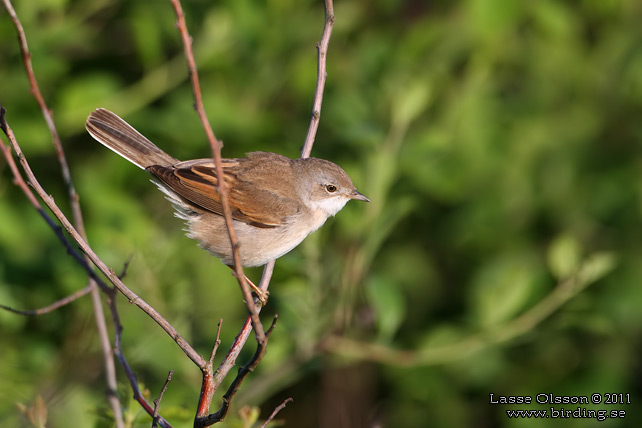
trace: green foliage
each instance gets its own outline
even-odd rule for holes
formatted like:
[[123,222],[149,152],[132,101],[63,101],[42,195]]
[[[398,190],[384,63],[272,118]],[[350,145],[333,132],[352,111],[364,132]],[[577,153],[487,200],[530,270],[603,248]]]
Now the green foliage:
[[[289,426],[435,426],[550,426],[550,420],[509,420],[505,410],[521,407],[488,404],[490,395],[630,393],[633,404],[595,407],[626,411],[626,418],[599,422],[608,427],[640,426],[639,345],[642,333],[640,143],[642,139],[642,5],[635,0],[536,1],[466,0],[458,2],[342,1],[335,5],[336,22],[328,56],[328,80],[314,155],[343,165],[371,204],[352,203],[298,248],[278,261],[263,321],[278,312],[279,321],[261,366],[247,379],[224,426],[258,426],[289,395],[295,399],[278,416]],[[185,62],[170,2],[49,0],[15,2],[27,35],[40,87],[54,113],[80,197],[91,246],[117,273],[131,257],[125,283],[164,315],[204,355],[209,355],[219,318],[224,318],[219,360],[234,339],[246,311],[230,271],[185,237],[169,206],[144,173],[94,142],[84,131],[84,119],[95,107],[106,107],[123,116],[159,146],[180,159],[210,156],[195,110]],[[307,130],[316,76],[316,46],[324,23],[321,1],[184,1],[208,114],[228,158],[259,149],[297,157]],[[88,297],[49,314],[26,318],[0,311],[0,420],[3,426],[113,426],[106,402],[102,360]],[[40,308],[85,286],[87,279],[13,183],[9,169],[3,167],[0,182],[0,302],[16,308]],[[178,426],[190,425],[200,387],[200,372],[149,318],[120,298],[124,351],[151,401],[157,396],[169,370],[176,371],[161,404],[161,413]],[[29,90],[13,28],[7,14],[0,14],[0,98],[9,122],[41,183],[66,213],[69,209],[49,133]],[[150,426],[119,369],[119,393],[129,427]],[[564,426],[581,427],[598,422],[569,418]],[[251,339],[239,362],[245,362],[253,352]]]

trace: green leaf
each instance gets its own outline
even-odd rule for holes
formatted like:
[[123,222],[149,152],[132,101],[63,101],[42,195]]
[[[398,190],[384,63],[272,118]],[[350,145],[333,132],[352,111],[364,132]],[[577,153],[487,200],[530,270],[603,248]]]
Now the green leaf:
[[555,239],[550,246],[547,253],[547,257],[549,268],[555,277],[559,280],[566,278],[576,272],[579,266],[581,257],[581,250],[580,245],[574,237],[567,234],[562,234]]

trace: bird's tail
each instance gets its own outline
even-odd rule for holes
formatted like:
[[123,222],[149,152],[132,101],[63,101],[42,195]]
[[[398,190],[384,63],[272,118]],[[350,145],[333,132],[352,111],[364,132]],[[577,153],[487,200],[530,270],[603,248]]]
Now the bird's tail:
[[103,108],[99,108],[90,114],[86,122],[86,128],[93,138],[126,159],[143,169],[153,165],[160,165],[167,166],[180,162],[160,149],[121,118],[112,112]]

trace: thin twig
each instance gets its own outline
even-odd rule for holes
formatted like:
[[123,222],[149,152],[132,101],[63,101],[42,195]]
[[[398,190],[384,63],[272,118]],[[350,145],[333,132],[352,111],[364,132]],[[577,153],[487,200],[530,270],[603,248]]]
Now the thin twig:
[[167,389],[168,385],[171,380],[174,371],[170,370],[168,374],[167,378],[159,394],[158,398],[154,400],[154,410],[152,416],[153,420],[152,424],[152,428],[158,427],[159,419],[159,409],[162,398]]
[[[222,166],[221,151],[222,144],[216,139],[206,114],[203,103],[198,72],[192,49],[192,39],[188,31],[182,7],[179,0],[171,0],[177,17],[177,24],[182,40],[192,85],[196,109],[203,127],[205,131],[214,157],[216,172],[219,178],[217,188],[220,197],[233,255],[235,275],[240,286],[248,311],[257,342],[257,348],[264,350],[267,343],[267,338],[259,317],[260,305],[256,305],[252,297],[251,291],[241,265],[237,238],[234,229],[227,189]],[[201,391],[195,421],[196,426],[208,414],[212,398],[222,379],[213,373],[213,362],[211,358],[209,363],[201,367],[203,377]],[[232,349],[243,347],[249,335],[249,323],[246,322],[234,343]],[[236,360],[229,351],[225,359],[229,361],[230,357]],[[267,290],[269,280],[268,280],[263,290]],[[216,374],[220,374],[219,369]]]
[[[203,367],[207,363],[184,339],[169,322],[147,303],[126,286],[118,277],[115,272],[106,265],[95,253],[61,211],[51,196],[46,193],[36,178],[10,127],[4,120],[2,128],[5,132],[14,151],[17,155],[20,163],[29,183],[39,197],[61,223],[65,230],[76,243],[84,254],[88,256],[91,261],[128,300],[142,310],[164,329],[190,359],[199,367]],[[60,230],[60,226],[54,223],[44,212],[36,199],[35,207],[56,233],[69,252],[83,267],[90,276],[100,284],[104,284],[82,257],[78,258],[77,253]],[[30,193],[29,189],[25,184],[24,189]]]
[[324,89],[327,76],[326,65],[327,54],[329,43],[335,20],[335,18],[332,0],[325,0],[324,4],[325,8],[325,23],[320,43],[317,44],[318,57],[317,76],[317,80],[314,97],[312,113],[310,123],[304,145],[301,152],[301,158],[305,158],[309,157],[314,143],[319,123]]
[[[4,5],[11,18],[13,23],[16,28],[24,65],[30,85],[30,91],[38,104],[52,136],[53,143],[56,150],[64,180],[71,196],[71,204],[77,206],[78,195],[75,191],[60,139],[54,122],[52,112],[47,106],[38,85],[32,65],[31,58],[25,33],[21,23],[10,0],[3,0]],[[82,218],[78,210],[74,209],[74,218],[77,220]]]
[[199,401],[197,407],[197,413],[195,418],[197,419],[208,414],[212,399],[218,385],[214,383],[214,374],[213,365],[214,359],[221,342],[220,337],[223,319],[220,319],[218,325],[216,338],[213,346],[206,366],[201,369],[202,373],[202,380],[201,391],[199,395]]
[[[249,316],[245,322],[234,341],[233,344],[222,362],[221,362],[214,375],[214,381],[216,385],[220,384],[227,374],[235,365],[236,360],[248,338],[251,331],[251,324]],[[272,261],[265,265],[261,280],[258,287],[263,290],[266,290],[270,282],[273,272],[275,262]]]
[[[114,325],[114,353],[118,359],[130,383],[130,386],[133,392],[133,397],[150,416],[152,416],[154,412],[154,408],[148,403],[140,390],[136,376],[128,362],[122,351],[122,333],[123,329],[115,299],[116,295],[114,292],[108,296],[107,303],[109,305]],[[164,428],[173,428],[164,418],[158,416],[157,419],[159,425]]]
[[122,281],[125,277],[130,264],[133,257],[133,255],[130,255],[123,265],[121,272],[118,276],[118,278]]
[[[234,395],[224,396],[222,406],[215,414],[206,416],[209,409],[209,403],[216,389],[233,366],[251,331],[251,324],[256,324],[252,318],[248,317],[223,361],[214,374],[209,370],[203,370],[203,381],[198,409],[195,424],[202,426],[210,425],[213,421],[222,420],[229,408],[229,401]],[[325,0],[325,23],[320,43],[317,45],[318,51],[318,61],[317,82],[313,104],[313,114],[301,157],[309,157],[314,141],[318,125],[326,76],[326,56],[333,25],[335,20],[332,0]],[[191,40],[185,26],[184,17],[178,0],[172,0],[178,19],[178,23],[189,64],[197,110],[207,132],[209,124],[203,110],[197,107],[202,104],[200,86],[191,49]],[[274,260],[265,265],[260,287],[263,290],[267,290],[274,267]],[[218,158],[221,144],[212,137],[210,141],[217,165],[217,174],[221,176],[218,167]],[[237,278],[243,273],[238,270],[238,261],[235,257],[235,270]],[[264,348],[259,344],[257,352],[261,349],[265,352]],[[256,313],[257,317],[261,307],[258,307]],[[246,300],[245,288],[242,283]],[[255,313],[249,309],[251,315]],[[222,200],[225,197],[220,193]],[[237,248],[232,246],[236,253]],[[219,179],[219,185],[223,182]],[[226,217],[229,231],[229,223]],[[244,378],[245,374],[238,383]]]
[[[79,201],[79,197],[74,185],[69,167],[57,129],[54,122],[52,110],[48,107],[40,90],[33,68],[25,32],[10,0],[3,0],[4,5],[12,20],[17,32],[24,65],[28,78],[31,92],[39,106],[50,131],[65,185],[66,185],[75,226],[78,230],[83,239],[87,240],[82,213]],[[105,370],[105,377],[108,390],[108,399],[114,415],[115,424],[117,428],[124,428],[124,422],[121,406],[117,396],[117,384],[115,366],[103,310],[97,283],[90,279],[89,287],[98,334],[100,340]]]
[[290,402],[295,401],[290,397],[286,399],[278,406],[277,406],[267,420],[262,424],[260,428],[266,428],[268,424],[272,421],[279,412],[286,407],[287,403]]
[[216,337],[214,344],[212,348],[208,362],[212,364],[218,349],[221,343],[220,336],[223,320],[224,319],[220,319],[218,325]]
[[[13,158],[10,146],[2,144],[2,148],[3,154],[7,162],[14,177],[13,183],[22,190],[31,204],[41,211],[41,207],[37,198],[33,193],[22,176]],[[5,108],[0,106],[0,128],[7,136],[9,131],[5,119]]]
[[[107,302],[110,307],[115,329],[114,353],[119,360],[129,380],[134,394],[134,398],[138,401],[148,414],[152,415],[153,409],[145,400],[138,386],[136,377],[124,356],[122,352],[121,343],[122,328],[115,303],[115,294],[114,289],[109,287],[102,281],[85,261],[85,260],[68,241],[62,230],[44,211],[38,200],[20,174],[11,153],[11,149],[0,141],[0,147],[14,176],[14,182],[25,194],[45,221],[49,225],[66,248],[69,254],[73,256],[89,275],[108,296]],[[11,129],[6,122],[4,115],[4,108],[0,108],[0,127],[5,133],[17,153],[33,187],[43,192],[41,187],[33,175]],[[50,208],[61,222],[66,222],[73,229],[66,218],[54,203]],[[133,302],[142,309],[141,305],[147,305],[143,300],[139,299]],[[171,428],[170,424],[161,418],[161,426],[165,428]],[[188,343],[174,339],[183,350],[183,346],[189,347]],[[156,316],[166,323],[159,314],[153,315],[148,313],[152,319],[159,322]],[[76,242],[82,246],[82,240]],[[97,257],[94,253],[90,258]]]
[[229,202],[227,184],[225,183],[222,163],[221,150],[222,144],[215,136],[206,114],[203,103],[198,72],[192,49],[192,40],[187,28],[180,0],[170,0],[174,8],[177,18],[177,24],[182,40],[192,85],[196,111],[204,129],[214,157],[216,173],[219,178],[217,188],[220,197],[233,255],[235,275],[239,284],[254,327],[256,338],[259,343],[265,340],[265,334],[259,318],[257,309],[252,298],[252,294],[241,265],[237,237],[234,229],[231,208]]
[[229,411],[230,405],[235,395],[238,391],[245,378],[255,369],[262,359],[265,354],[267,348],[268,340],[275,327],[278,317],[279,316],[275,316],[270,327],[266,332],[265,341],[261,343],[257,343],[257,348],[252,358],[244,366],[240,367],[237,375],[222,398],[222,406],[218,411],[203,418],[196,418],[194,425],[196,427],[206,427],[223,420]]
[[[252,331],[252,323],[249,314],[226,355],[215,372],[213,369],[213,359],[210,360],[207,370],[203,370],[203,376],[200,399],[197,408],[196,420],[207,417],[209,414],[210,407],[213,396],[217,389],[229,372],[235,365],[237,359]],[[265,265],[259,287],[262,290],[266,290],[270,283],[275,263],[276,262],[272,261]]]
[[19,315],[31,316],[47,314],[61,307],[71,303],[80,298],[90,293],[92,289],[97,285],[94,284],[89,284],[84,288],[77,291],[47,306],[41,308],[30,310],[19,310],[0,304],[0,308]]
[[[58,238],[63,244],[68,252],[85,270],[92,280],[96,281],[105,291],[110,289],[94,272],[80,253],[70,244],[59,225],[55,223],[51,217],[47,214],[27,183],[20,173],[13,157],[10,147],[2,143],[0,147],[14,177],[13,183],[20,188],[37,211],[45,221],[52,229]],[[11,145],[18,148],[18,156],[23,166],[28,164],[22,152],[15,139],[15,136],[6,121],[4,108],[0,106],[0,127],[9,139]],[[34,174],[30,171],[26,174],[31,176]],[[31,184],[31,178],[29,178]]]

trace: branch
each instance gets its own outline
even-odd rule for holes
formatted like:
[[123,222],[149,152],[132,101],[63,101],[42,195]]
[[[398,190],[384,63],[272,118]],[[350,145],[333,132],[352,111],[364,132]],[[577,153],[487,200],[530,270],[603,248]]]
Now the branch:
[[[28,182],[40,198],[61,223],[65,230],[78,245],[80,249],[91,261],[128,300],[142,310],[164,329],[190,359],[199,367],[205,366],[206,362],[178,333],[172,325],[153,308],[125,285],[114,271],[107,266],[95,253],[61,211],[51,196],[46,193],[36,178],[11,129],[4,118],[4,109],[0,121],[0,128],[4,130],[14,151],[17,155]],[[27,196],[34,206],[56,233],[58,237],[66,247],[68,251],[81,265],[92,279],[96,280],[99,285],[104,283],[71,245],[56,223],[48,217],[34,196]],[[20,186],[26,192],[31,193],[30,189],[26,185]],[[15,178],[21,180],[21,176],[13,174]],[[2,151],[6,153],[6,148]]]
[[[120,319],[115,300],[116,295],[113,293],[108,296],[107,303],[109,305],[114,326],[114,353],[118,359],[129,381],[133,393],[133,397],[150,416],[154,417],[154,408],[148,403],[140,390],[136,376],[130,366],[122,351],[122,334],[123,328]],[[173,428],[165,419],[158,415],[154,420],[163,428]]]
[[220,339],[220,334],[223,320],[220,318],[215,341],[211,351],[209,360],[205,368],[201,369],[203,374],[202,381],[201,390],[197,407],[197,412],[196,419],[208,414],[212,399],[218,385],[214,383],[213,372],[213,362],[221,342]]
[[[70,171],[59,135],[53,119],[52,111],[48,107],[39,88],[31,60],[31,55],[29,51],[25,32],[15,10],[12,5],[10,0],[2,0],[5,8],[9,14],[17,32],[24,65],[28,78],[31,92],[39,106],[52,136],[52,140],[57,156],[64,182],[67,189],[75,225],[83,238],[87,240],[82,213],[79,202],[79,198],[72,180]],[[90,279],[88,291],[91,295],[92,304],[105,367],[105,376],[108,389],[108,400],[113,411],[116,428],[124,428],[124,423],[121,406],[116,393],[117,385],[113,356],[111,352],[109,338],[100,296],[98,290],[97,283]],[[56,309],[53,304],[51,310]]]
[[[32,310],[19,310],[0,304],[0,308],[16,314],[28,316],[40,315],[47,314],[59,308],[71,303],[80,298],[90,293],[95,286],[95,283],[90,283],[83,289],[77,291],[68,296],[61,299],[47,306]],[[3,145],[3,149],[7,146]]]
[[[236,337],[231,347],[215,372],[213,369],[213,358],[211,358],[206,370],[203,370],[203,378],[200,397],[195,421],[202,420],[208,417],[211,403],[213,396],[217,389],[229,372],[235,366],[236,360],[248,339],[252,329],[251,317],[248,315],[245,322]],[[270,282],[274,266],[274,260],[265,265],[259,288],[266,291]],[[221,408],[226,405],[224,402]],[[216,350],[217,349],[213,349],[213,354]],[[257,346],[261,346],[260,342]]]
[[[215,374],[215,384],[219,385],[227,374],[235,364],[235,362],[243,347],[251,331],[251,327],[250,318],[248,317],[225,358],[220,364]],[[261,280],[259,284],[260,289],[265,290],[268,288],[273,272],[273,270],[276,262],[272,261],[265,265]]]
[[275,417],[281,410],[285,408],[288,402],[292,402],[294,398],[289,398],[285,399],[280,405],[276,407],[272,413],[268,418],[261,426],[260,428],[266,428],[267,426]]
[[313,107],[311,119],[304,145],[301,152],[301,158],[305,158],[309,157],[314,143],[319,123],[324,89],[327,76],[326,65],[327,54],[329,43],[335,20],[333,5],[333,0],[325,0],[324,4],[325,8],[325,23],[320,43],[317,45],[318,57],[317,80],[313,103]]
[[224,319],[220,319],[218,325],[216,337],[214,344],[212,348],[208,362],[210,364],[212,364],[218,349],[221,343],[220,336],[223,320]]
[[[231,401],[245,378],[263,358],[269,336],[273,330],[277,318],[265,333],[258,317],[260,306],[255,304],[240,262],[237,239],[234,230],[225,180],[220,180],[217,189],[220,195],[233,254],[235,275],[241,287],[248,310],[249,316],[230,350],[214,374],[211,370],[213,358],[219,343],[218,336],[209,361],[205,361],[176,331],[160,314],[125,286],[117,275],[103,263],[88,245],[78,199],[51,112],[45,103],[36,81],[24,32],[9,0],[2,0],[16,27],[31,90],[39,105],[50,130],[72,206],[75,228],[60,210],[51,196],[47,195],[33,173],[11,129],[4,119],[4,109],[1,113],[0,126],[6,134],[27,178],[25,182],[17,168],[9,147],[2,143],[0,147],[14,174],[14,181],[23,191],[32,204],[54,231],[67,250],[85,269],[91,280],[88,291],[82,290],[45,308],[34,311],[34,313],[51,310],[90,292],[95,309],[101,339],[107,338],[101,303],[96,287],[100,286],[106,293],[116,328],[114,352],[119,359],[130,381],[135,397],[156,422],[158,405],[153,410],[140,393],[135,376],[124,357],[120,346],[122,330],[115,304],[114,289],[110,288],[96,274],[90,264],[94,264],[114,285],[120,292],[157,322],[175,341],[188,357],[205,372],[211,373],[209,385],[213,393],[234,364],[253,327],[257,338],[257,349],[253,358],[241,369],[223,398],[223,405],[215,414],[209,415],[208,420],[222,420],[227,413]],[[177,15],[178,25],[184,46],[195,98],[195,106],[211,147],[218,175],[222,177],[221,149],[222,145],[216,138],[207,119],[203,104],[197,71],[183,12],[179,0],[171,0]],[[317,83],[314,99],[313,116],[301,157],[309,156],[318,125],[323,92],[326,76],[325,68],[327,48],[334,21],[332,1],[326,0],[326,20],[321,41],[318,46],[319,60]],[[59,221],[84,254],[84,258],[70,242],[59,225],[46,213],[27,182]],[[260,289],[267,292],[274,265],[274,260],[265,267]],[[112,405],[118,427],[119,404],[115,396],[115,387],[113,396],[117,406]],[[160,424],[165,427],[171,426],[164,419],[158,418]],[[107,363],[106,371],[109,384],[112,377]],[[102,329],[99,318],[103,319]]]
[[192,85],[196,109],[202,125],[204,129],[214,157],[216,173],[219,178],[217,188],[220,197],[233,255],[235,275],[239,283],[249,313],[252,318],[252,322],[255,332],[256,338],[259,343],[265,340],[265,335],[251,292],[241,265],[237,238],[234,229],[231,208],[229,202],[227,185],[224,179],[221,152],[222,143],[216,139],[206,114],[202,99],[199,77],[192,49],[192,39],[188,32],[180,0],[170,0],[174,8],[177,18],[177,24],[182,40]]
[[196,418],[194,427],[206,427],[223,420],[228,413],[231,402],[238,391],[242,383],[249,373],[253,372],[260,362],[265,354],[268,340],[276,324],[278,316],[275,316],[271,325],[265,334],[265,341],[257,344],[257,349],[254,355],[246,365],[240,367],[237,375],[222,398],[223,403],[220,409],[215,413],[202,418]]
[[[121,343],[122,327],[115,302],[115,296],[114,289],[107,286],[96,274],[82,256],[69,242],[59,226],[47,215],[38,200],[22,177],[11,154],[11,149],[0,141],[0,147],[14,176],[14,182],[21,189],[56,235],[66,248],[68,253],[74,257],[87,273],[108,296],[107,302],[110,308],[115,327],[114,352],[121,364],[129,380],[134,394],[134,398],[138,401],[148,414],[153,415],[153,409],[145,400],[139,389],[135,375],[124,356],[122,352]],[[4,115],[4,108],[0,108],[0,127],[8,137],[11,144],[17,152],[23,167],[27,174],[32,185],[44,192],[31,171],[10,127],[6,122]],[[61,222],[70,223],[54,203],[56,215]],[[171,428],[170,424],[160,417],[161,427]],[[138,306],[142,304],[148,305],[138,297],[135,301],[129,300]],[[182,342],[180,342],[175,338],[180,347],[183,340],[178,335]],[[116,397],[114,390],[109,397]],[[160,322],[154,316],[150,315],[155,321]],[[167,323],[160,315],[156,315],[163,321]],[[83,245],[82,240],[76,242]],[[189,347],[186,342],[182,345]]]
[[[236,392],[224,395],[222,408],[213,415],[207,415],[213,395],[223,379],[234,365],[237,357],[247,340],[253,325],[258,343],[255,358],[251,362],[258,364],[264,354],[267,338],[263,333],[258,314],[261,306],[255,307],[240,263],[236,238],[233,227],[226,186],[223,180],[219,180],[217,189],[221,198],[227,227],[233,251],[235,274],[240,285],[250,314],[223,361],[215,373],[212,373],[212,363],[202,370],[203,380],[195,424],[205,426],[223,419],[229,408],[229,403]],[[182,40],[188,65],[194,96],[196,109],[209,141],[215,161],[217,175],[222,178],[221,151],[222,144],[215,137],[206,115],[202,101],[200,83],[191,45],[192,41],[187,29],[183,11],[179,0],[170,0],[177,16],[177,24]],[[325,23],[320,44],[317,45],[318,53],[318,61],[317,84],[314,97],[312,118],[301,157],[309,157],[318,126],[326,75],[326,55],[334,21],[333,0],[325,0]],[[259,289],[267,291],[274,266],[274,260],[265,266]],[[250,372],[245,372],[242,377],[237,376],[234,383],[239,386],[243,379]]]
[[152,416],[153,420],[152,424],[152,428],[158,427],[159,420],[159,416],[158,412],[162,398],[167,389],[168,385],[171,380],[174,371],[170,370],[168,374],[167,378],[160,392],[158,398],[154,402],[154,408]]

